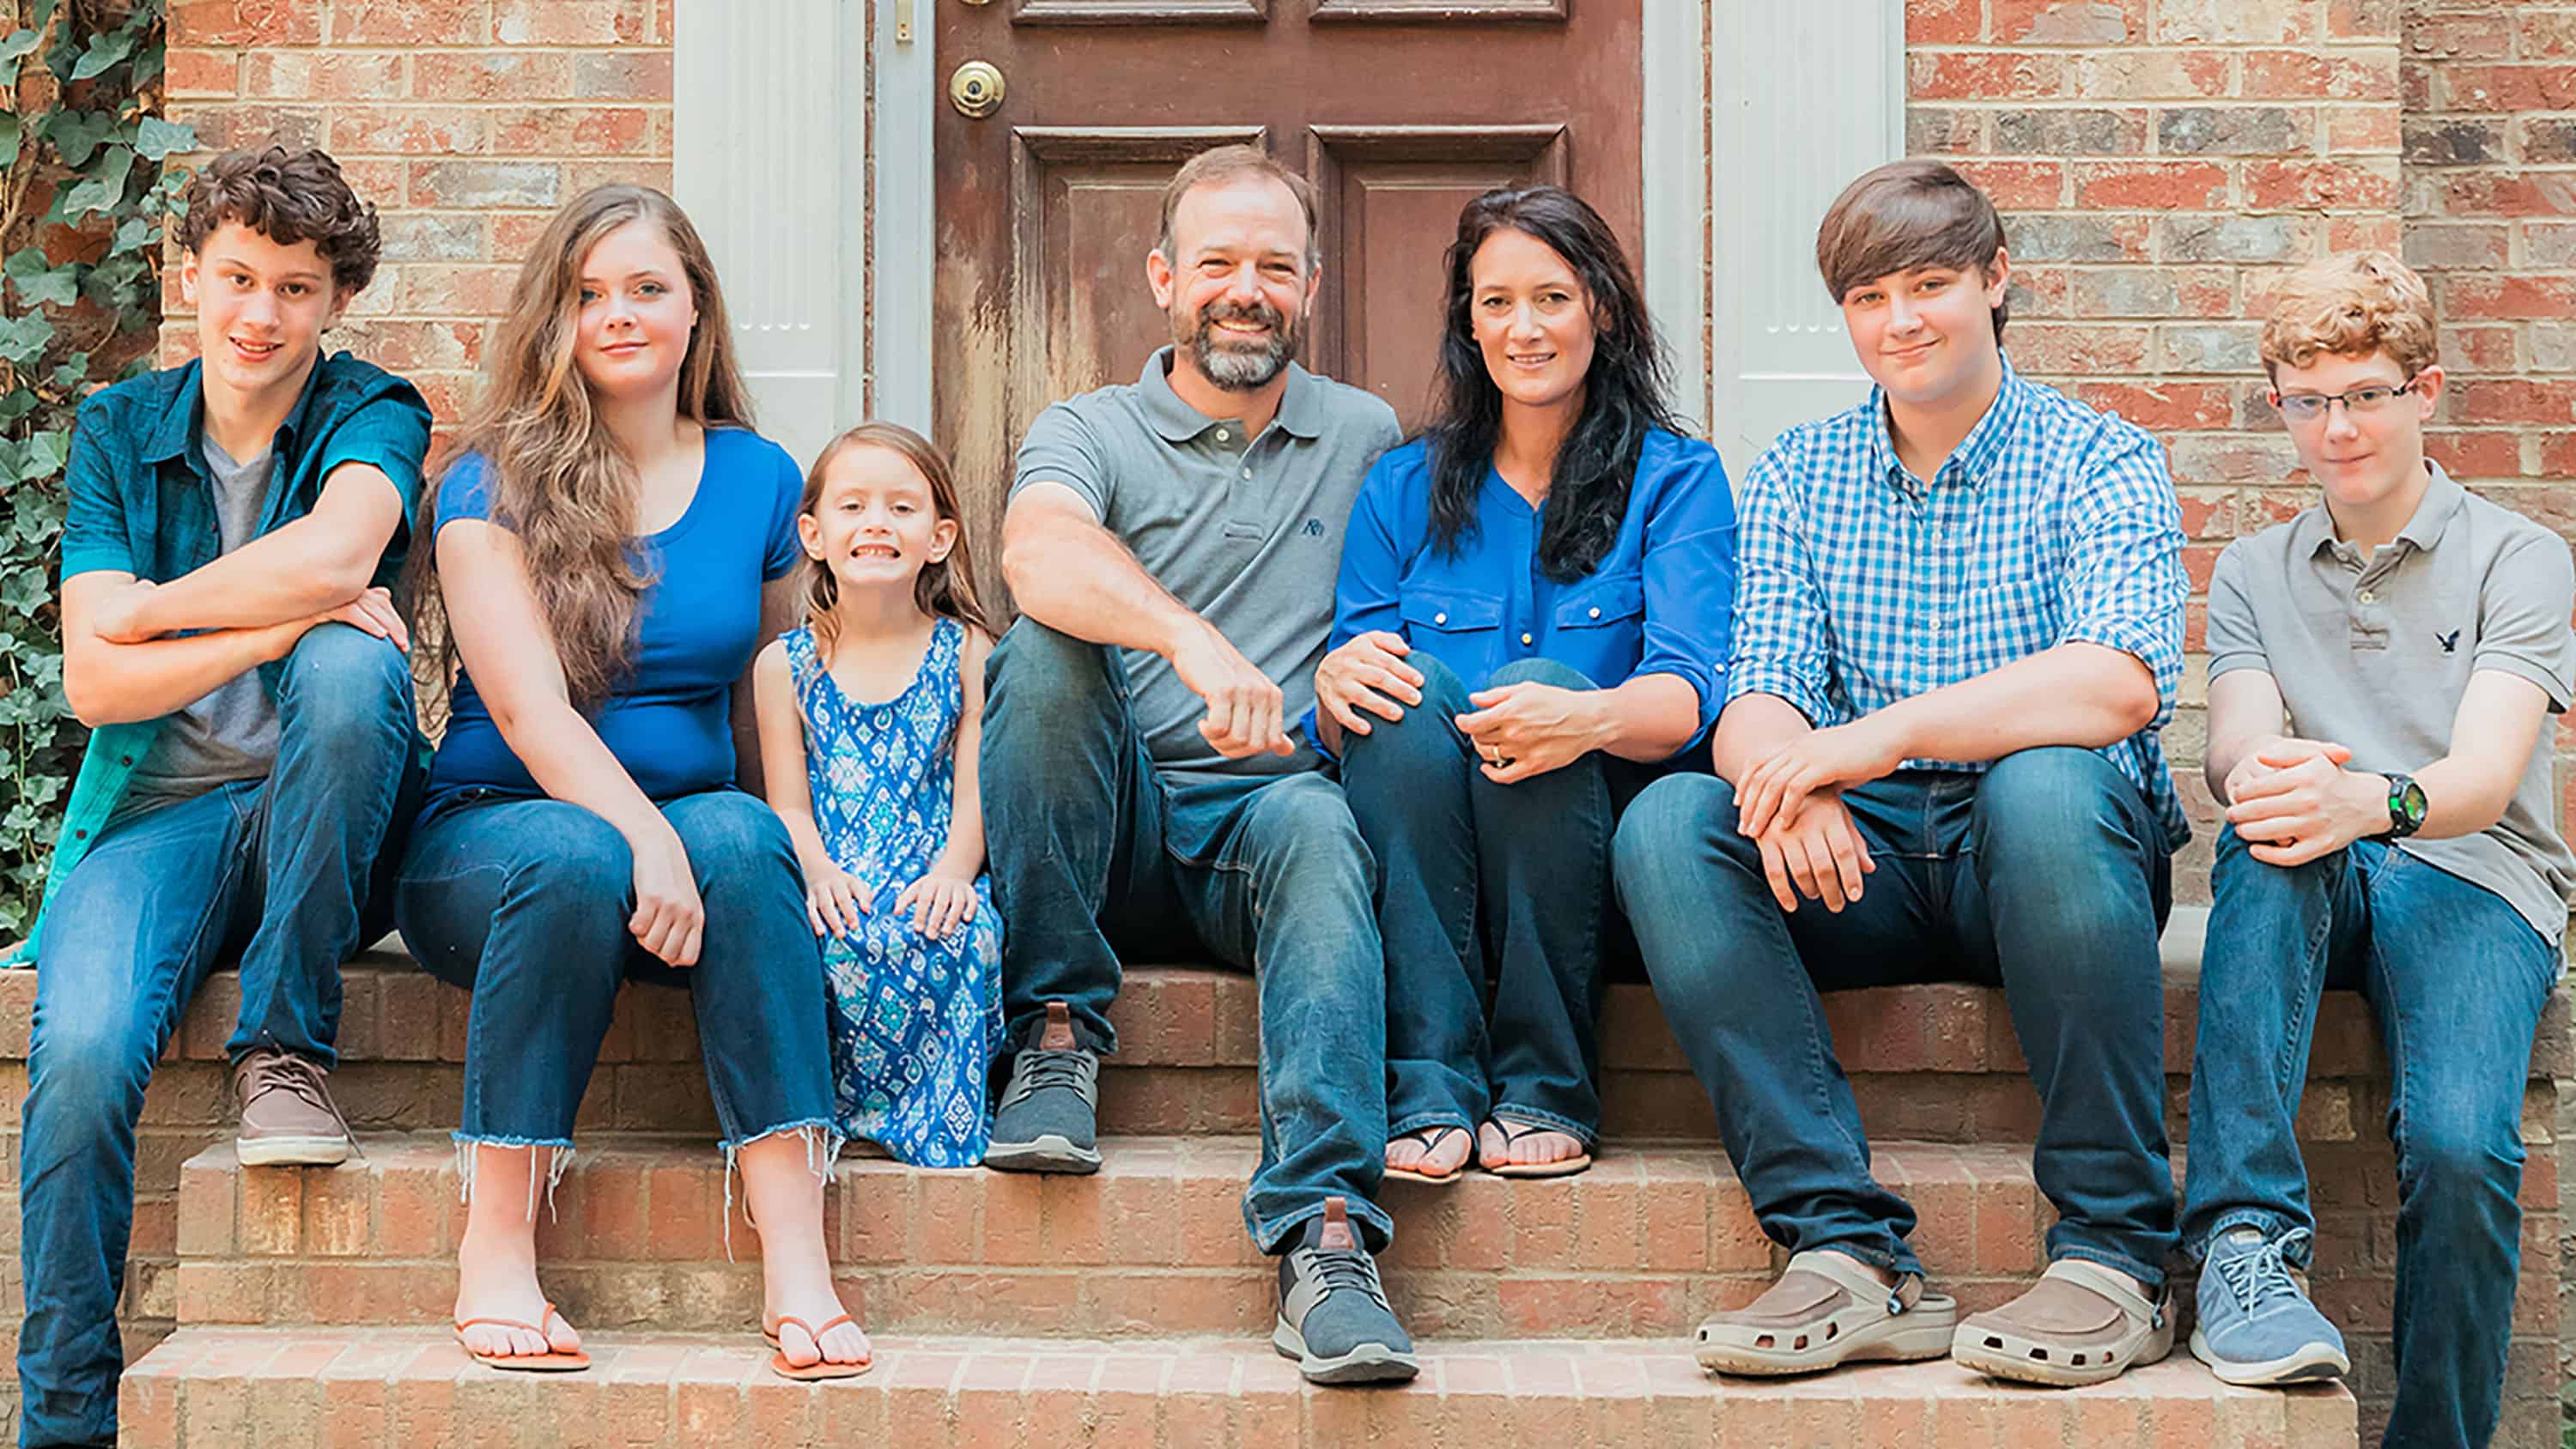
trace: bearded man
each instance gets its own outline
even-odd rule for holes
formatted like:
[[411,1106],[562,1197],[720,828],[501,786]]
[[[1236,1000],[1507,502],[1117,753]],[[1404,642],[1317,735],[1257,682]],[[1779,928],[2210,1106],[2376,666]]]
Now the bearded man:
[[1250,146],[1201,153],[1170,182],[1145,275],[1173,330],[1134,384],[1109,386],[1050,406],[1025,435],[1003,527],[1003,571],[1023,615],[989,661],[981,756],[982,794],[997,906],[1008,923],[1003,970],[1009,1046],[995,1063],[997,1114],[986,1164],[1004,1170],[1087,1173],[1098,1170],[1097,1067],[1117,1043],[1106,1013],[1119,988],[1121,949],[1149,961],[1188,951],[1255,972],[1261,1000],[1263,1160],[1244,1197],[1245,1223],[1259,1248],[1281,1259],[1276,1347],[1317,1383],[1403,1382],[1417,1373],[1411,1342],[1388,1306],[1371,1257],[1389,1242],[1393,1222],[1377,1204],[1386,1136],[1383,957],[1372,902],[1374,869],[1340,789],[1294,726],[1313,704],[1311,679],[1326,644],[1345,520],[1372,461],[1401,438],[1393,410],[1366,391],[1317,378],[1292,362],[1320,280],[1314,201],[1308,183]]

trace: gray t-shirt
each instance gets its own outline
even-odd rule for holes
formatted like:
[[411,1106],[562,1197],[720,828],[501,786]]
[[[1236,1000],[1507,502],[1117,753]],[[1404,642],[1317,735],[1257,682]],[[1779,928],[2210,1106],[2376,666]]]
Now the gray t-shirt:
[[[2430,486],[2405,530],[2367,559],[2338,537],[2323,505],[2228,546],[2216,565],[2208,595],[2210,678],[2246,668],[2266,671],[2279,686],[2295,735],[2345,744],[2355,770],[2413,773],[2449,753],[2452,725],[2472,673],[2494,669],[2528,680],[2546,692],[2552,713],[2563,713],[2576,695],[2576,565],[2565,542],[2543,526],[2465,491],[2433,464]],[[2502,896],[2550,942],[2561,940],[2576,893],[2576,862],[2557,827],[2552,771],[2554,729],[2544,726],[2502,819],[2482,833],[2447,839],[2408,838],[2399,849]]]
[[[1402,438],[1393,409],[1365,390],[1327,381],[1291,364],[1276,418],[1258,439],[1246,439],[1238,422],[1207,417],[1179,398],[1169,383],[1170,347],[1153,355],[1136,384],[1109,386],[1050,406],[1032,423],[1019,449],[1013,495],[1035,483],[1055,483],[1074,490],[1160,585],[1216,628],[1284,691],[1286,720],[1293,725],[1313,704],[1312,677],[1329,633],[1342,540],[1354,499],[1374,459]],[[1132,708],[1158,767],[1221,773],[1284,773],[1317,767],[1320,758],[1299,734],[1297,754],[1225,761],[1196,729],[1206,707],[1163,658],[1146,651],[1123,650]]]
[[[254,669],[232,678],[167,718],[153,745],[135,768],[119,811],[194,797],[223,784],[270,775],[279,746],[277,712]],[[255,537],[276,457],[273,445],[246,462],[236,462],[208,435],[200,439],[216,506],[220,552],[229,553]]]

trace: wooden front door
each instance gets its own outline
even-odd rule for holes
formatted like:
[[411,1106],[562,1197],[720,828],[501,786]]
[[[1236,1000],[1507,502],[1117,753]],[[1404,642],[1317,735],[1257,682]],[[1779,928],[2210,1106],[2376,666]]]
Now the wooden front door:
[[[1114,381],[1129,381],[1170,332],[1143,279],[1165,181],[1190,154],[1227,142],[1254,142],[1316,183],[1324,276],[1303,362],[1320,373],[1378,391],[1411,426],[1423,414],[1441,326],[1442,256],[1464,202],[1496,184],[1540,179],[1570,186],[1605,213],[1634,261],[1641,259],[1640,0],[919,0],[935,10],[942,91],[934,134],[937,187],[933,387],[936,434],[955,460],[987,576],[998,572],[994,541],[1018,437],[1046,403]],[[979,120],[951,105],[945,82],[971,61],[993,66],[1003,80],[1000,106]]]

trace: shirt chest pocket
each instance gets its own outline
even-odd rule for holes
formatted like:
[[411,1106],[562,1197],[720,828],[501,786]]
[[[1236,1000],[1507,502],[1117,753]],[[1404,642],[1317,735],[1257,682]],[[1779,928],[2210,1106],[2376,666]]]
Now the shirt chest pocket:
[[1411,637],[1459,637],[1492,632],[1502,627],[1503,601],[1499,595],[1457,589],[1438,588],[1409,591],[1399,599],[1400,614]]
[[1641,627],[1644,604],[1641,576],[1628,574],[1595,578],[1573,587],[1560,597],[1554,608],[1553,625],[1558,630],[1620,628],[1633,631]]

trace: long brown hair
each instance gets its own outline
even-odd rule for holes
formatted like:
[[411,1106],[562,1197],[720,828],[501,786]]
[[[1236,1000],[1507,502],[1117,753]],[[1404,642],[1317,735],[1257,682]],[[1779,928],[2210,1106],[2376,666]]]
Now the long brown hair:
[[[638,600],[653,574],[633,557],[641,484],[632,461],[609,434],[575,361],[582,266],[596,243],[622,226],[641,221],[656,226],[678,255],[698,316],[678,376],[677,413],[708,427],[752,425],[751,399],[737,367],[725,305],[707,248],[680,208],[658,189],[613,183],[586,192],[554,215],[521,266],[509,308],[490,346],[482,392],[463,427],[456,467],[466,451],[480,455],[490,472],[489,516],[518,536],[528,583],[539,603],[576,709],[602,702],[632,660]],[[436,581],[437,489],[426,489],[412,551],[424,680],[442,692],[453,675],[455,655]]]
[[[916,578],[913,602],[926,616],[950,618],[990,636],[994,631],[978,600],[968,539],[952,469],[940,450],[918,433],[897,423],[870,421],[849,429],[826,445],[808,471],[799,506],[799,514],[814,514],[820,505],[830,464],[848,450],[865,446],[879,447],[906,460],[927,482],[937,518],[957,525],[956,541],[945,559],[927,562]],[[838,641],[838,580],[826,563],[809,556],[803,561],[800,592],[805,623],[814,636],[818,654],[828,663]]]

